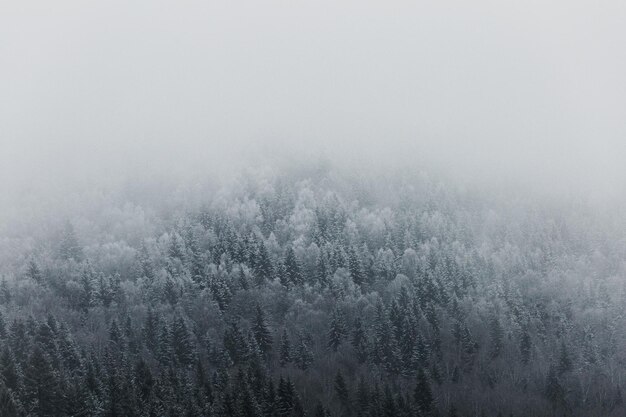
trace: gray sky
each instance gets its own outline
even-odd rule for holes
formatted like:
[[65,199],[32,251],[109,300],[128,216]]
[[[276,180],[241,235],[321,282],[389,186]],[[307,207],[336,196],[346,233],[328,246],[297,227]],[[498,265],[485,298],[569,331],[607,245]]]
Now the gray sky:
[[431,161],[460,175],[484,180],[508,178],[543,187],[590,188],[611,194],[626,184],[626,2],[621,0],[429,1],[180,1],[61,1],[5,0],[0,5],[0,183],[6,189],[81,179],[86,181],[144,173],[201,172],[209,167],[228,167],[242,160],[237,155],[258,153],[258,149],[327,155],[340,161],[361,158],[378,165]]

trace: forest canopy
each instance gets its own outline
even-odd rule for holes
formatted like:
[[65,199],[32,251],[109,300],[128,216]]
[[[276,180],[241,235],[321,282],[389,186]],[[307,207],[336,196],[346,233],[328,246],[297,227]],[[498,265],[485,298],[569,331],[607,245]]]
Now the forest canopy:
[[73,195],[73,209],[53,211],[25,209],[23,215],[35,220],[6,226],[0,237],[0,415],[5,416],[411,416],[623,416],[622,386],[626,380],[626,262],[626,242],[622,217],[605,214],[577,199],[550,201],[517,190],[469,189],[425,174],[353,175],[326,165],[275,172],[249,171],[226,183],[155,189],[138,185]]

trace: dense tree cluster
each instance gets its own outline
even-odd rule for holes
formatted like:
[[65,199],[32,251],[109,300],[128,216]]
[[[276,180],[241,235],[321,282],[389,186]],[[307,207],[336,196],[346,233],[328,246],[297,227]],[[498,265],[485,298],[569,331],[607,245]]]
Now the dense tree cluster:
[[204,206],[171,211],[156,211],[136,222],[121,214],[59,222],[59,232],[30,246],[0,283],[0,416],[26,416],[362,416],[624,416],[621,387],[626,380],[626,325],[622,317],[626,307],[624,245],[608,230],[579,221],[585,210],[565,215],[535,203],[505,203],[499,199],[475,195],[423,178],[383,180],[370,184],[319,174],[244,181],[212,196]]

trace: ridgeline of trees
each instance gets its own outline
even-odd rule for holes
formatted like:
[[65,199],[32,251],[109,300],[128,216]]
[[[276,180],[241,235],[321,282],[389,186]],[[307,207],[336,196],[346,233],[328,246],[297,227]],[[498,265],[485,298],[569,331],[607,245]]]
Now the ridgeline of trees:
[[0,280],[0,416],[234,416],[241,417],[308,416],[317,417],[614,416],[626,415],[621,390],[626,378],[626,309],[624,241],[592,223],[584,208],[564,213],[529,202],[504,203],[485,196],[474,196],[421,178],[365,184],[322,175],[313,179],[293,178],[251,181],[210,198],[204,207],[150,215],[128,207],[111,209],[104,218],[60,220],[48,238],[32,243],[14,268]]

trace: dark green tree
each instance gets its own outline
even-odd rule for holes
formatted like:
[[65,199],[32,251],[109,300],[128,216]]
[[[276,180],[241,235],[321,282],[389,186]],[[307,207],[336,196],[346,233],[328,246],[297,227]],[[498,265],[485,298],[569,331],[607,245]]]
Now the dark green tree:
[[263,354],[267,356],[271,350],[273,342],[273,336],[266,321],[265,314],[261,307],[257,304],[256,312],[252,327],[256,341]]
[[290,363],[292,359],[291,352],[291,345],[286,330],[284,328],[281,338],[279,353],[279,361],[282,368],[288,363]]
[[327,347],[333,351],[336,352],[338,348],[341,344],[346,335],[346,329],[344,321],[339,309],[334,309],[331,318],[330,327],[328,333],[328,338]]

